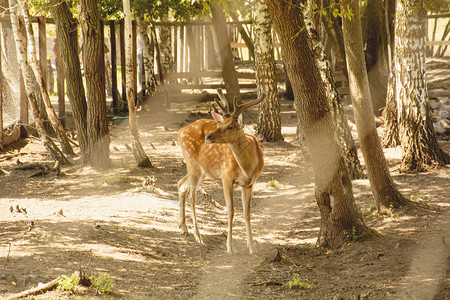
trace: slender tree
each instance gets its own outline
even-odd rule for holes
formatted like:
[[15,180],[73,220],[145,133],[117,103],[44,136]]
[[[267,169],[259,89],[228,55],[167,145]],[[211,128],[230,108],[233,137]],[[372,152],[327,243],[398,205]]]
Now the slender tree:
[[322,80],[309,44],[308,36],[305,30],[300,30],[305,27],[300,8],[300,1],[289,2],[281,0],[267,0],[267,5],[278,34],[282,48],[282,55],[285,62],[287,72],[291,81],[294,94],[297,114],[299,118],[304,136],[310,153],[315,175],[315,195],[321,214],[321,234],[320,241],[322,245],[337,247],[341,245],[351,236],[350,232],[355,232],[359,236],[373,233],[364,223],[362,216],[355,205],[350,177],[336,136],[335,127]]
[[[152,102],[154,96],[161,93],[160,89],[157,83],[156,76],[154,70],[154,42],[151,38],[151,29],[149,29],[149,24],[144,20],[143,16],[140,12],[136,11],[135,14],[136,19],[142,41],[144,70],[145,72],[146,88],[149,96]],[[162,101],[157,101],[158,104],[162,105]]]
[[260,105],[257,128],[257,133],[263,140],[271,142],[283,139],[281,132],[281,125],[280,104],[278,94],[277,84],[275,74],[275,65],[272,36],[272,24],[268,10],[264,0],[256,0],[254,8],[254,16],[253,20],[255,37],[255,52],[256,80],[259,94],[265,93],[266,97]]
[[106,115],[105,71],[104,60],[104,43],[102,34],[100,28],[100,17],[98,9],[98,2],[94,0],[80,0],[80,24],[82,28],[83,42],[83,53],[87,94],[87,136],[88,140],[87,159],[88,163],[94,167],[99,168],[106,168],[110,166],[109,150],[110,138]]
[[15,44],[18,61],[20,65],[20,70],[24,79],[27,98],[30,104],[33,114],[35,124],[41,141],[49,152],[52,158],[62,164],[66,165],[71,164],[66,157],[52,140],[47,135],[44,124],[40,116],[40,111],[36,96],[34,85],[35,81],[33,72],[27,61],[27,56],[25,48],[25,43],[19,31],[19,22],[16,10],[18,5],[16,0],[9,0],[10,16],[11,23]]
[[345,113],[341,101],[332,73],[330,64],[326,56],[324,48],[317,35],[309,34],[312,41],[312,45],[317,65],[321,75],[322,80],[324,83],[326,92],[334,122],[337,130],[337,137],[343,150],[344,158],[352,179],[359,179],[365,177],[363,170],[358,157],[357,151]]
[[238,103],[240,103],[241,97],[239,87],[238,79],[233,56],[231,50],[230,41],[227,29],[226,22],[225,14],[222,8],[215,2],[210,3],[210,7],[212,15],[212,20],[216,35],[221,59],[222,67],[222,75],[224,79],[226,91],[227,91],[227,100],[232,101],[234,97],[238,97]]
[[[395,38],[395,46],[393,78],[395,89],[395,101],[390,104],[395,105],[396,119],[393,123],[398,125],[399,138],[402,149],[402,159],[400,170],[404,172],[412,172],[423,171],[426,165],[434,165],[441,166],[450,162],[449,156],[438,145],[430,115],[426,85],[426,68],[425,57],[426,13],[423,0],[398,0],[396,7]],[[387,136],[397,134],[393,132],[386,132]]]
[[31,66],[38,83],[46,111],[51,123],[60,143],[62,149],[65,154],[71,155],[75,154],[71,146],[67,135],[64,128],[55,111],[52,104],[48,93],[47,88],[42,71],[37,58],[35,40],[32,26],[31,21],[29,16],[29,12],[28,3],[25,1],[20,1],[19,4],[21,7],[26,27],[28,46],[29,57],[31,62]]
[[58,0],[50,0],[50,9],[56,25],[56,32],[60,47],[60,54],[57,62],[64,64],[64,74],[66,78],[66,91],[71,107],[74,118],[78,141],[80,148],[80,153],[83,163],[86,163],[87,145],[87,106],[84,85],[83,85],[80,62],[78,52],[78,45],[77,22],[74,18],[66,2]]
[[123,0],[125,25],[125,47],[126,69],[127,76],[126,85],[129,114],[129,127],[131,138],[133,153],[139,167],[152,167],[152,165],[144,150],[140,141],[136,118],[135,102],[136,93],[133,82],[133,64],[132,41],[132,24],[131,13],[130,0]]
[[[171,28],[168,26],[161,26],[159,29],[159,36],[161,56],[162,68],[164,73],[170,73],[174,71],[174,66],[175,66],[173,57],[172,52],[172,39]],[[162,21],[169,21],[168,12],[162,15]]]
[[362,35],[359,12],[359,2],[356,0],[351,0],[348,7],[353,17],[343,17],[343,33],[350,88],[354,115],[361,147],[369,178],[376,205],[380,211],[382,206],[388,207],[392,206],[397,207],[408,204],[410,202],[401,195],[394,183],[387,164],[376,128],[371,100],[367,74],[364,58]]

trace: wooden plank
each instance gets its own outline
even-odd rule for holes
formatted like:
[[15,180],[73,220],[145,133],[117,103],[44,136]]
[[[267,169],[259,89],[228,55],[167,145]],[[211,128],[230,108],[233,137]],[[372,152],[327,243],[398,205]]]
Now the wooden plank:
[[[161,22],[157,21],[153,21],[152,24],[155,26],[197,26],[212,25],[212,21],[193,21],[173,22],[166,22],[168,21]],[[251,25],[253,21],[240,21],[236,22],[232,21],[227,21],[226,24],[229,25],[235,25],[239,24],[244,25]]]
[[[170,90],[194,89],[212,89],[225,88],[225,84],[169,84],[171,85],[166,85],[167,89]],[[256,88],[256,83],[248,83],[246,84],[239,84],[239,87],[244,89],[245,88]]]
[[339,82],[343,81],[346,82],[347,80],[347,79],[343,72],[335,72],[334,71],[333,76],[335,82]]
[[350,88],[348,87],[342,87],[338,88],[338,94],[342,96],[349,95],[350,95]]
[[436,14],[428,15],[427,14],[427,18],[449,18],[450,16],[450,12],[447,13]]
[[443,41],[426,41],[425,44],[427,46],[450,46],[450,40],[447,40]]

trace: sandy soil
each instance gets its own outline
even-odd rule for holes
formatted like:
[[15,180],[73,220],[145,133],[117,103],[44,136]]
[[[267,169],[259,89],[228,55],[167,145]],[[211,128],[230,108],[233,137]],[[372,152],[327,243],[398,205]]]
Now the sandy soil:
[[[375,210],[368,180],[353,181],[354,196],[365,217],[367,224],[381,234],[379,239],[361,242],[354,241],[335,251],[316,248],[315,244],[319,229],[319,213],[314,197],[314,177],[306,148],[294,139],[296,118],[291,102],[283,101],[282,115],[284,142],[263,144],[265,168],[255,187],[251,220],[258,254],[248,255],[245,242],[245,228],[239,191],[234,192],[236,212],[234,230],[236,252],[230,255],[226,253],[226,211],[199,194],[198,217],[204,245],[197,244],[192,235],[184,236],[178,231],[178,205],[176,183],[186,172],[180,152],[174,140],[180,127],[207,115],[208,107],[191,105],[188,109],[178,109],[177,105],[166,114],[152,115],[140,112],[139,123],[142,143],[155,168],[151,169],[138,169],[130,150],[126,121],[111,127],[111,157],[114,167],[104,172],[78,166],[63,168],[60,175],[52,174],[31,177],[37,170],[19,170],[17,164],[37,163],[52,166],[51,160],[37,140],[32,138],[19,142],[0,153],[0,242],[0,299],[63,275],[70,275],[81,266],[87,275],[105,275],[114,280],[113,294],[97,295],[94,289],[80,290],[75,293],[56,290],[37,296],[33,299],[90,299],[94,298],[161,299],[355,299],[369,295],[370,299],[450,299],[449,245],[450,241],[450,176],[449,167],[431,169],[424,173],[410,175],[398,173],[401,152],[399,148],[384,149],[393,177],[404,195],[421,204],[421,208],[393,210],[385,215],[378,215]],[[224,206],[220,183],[205,179],[203,187],[211,198]],[[312,286],[308,289],[288,288],[294,274],[298,274],[301,281]],[[254,109],[246,118],[246,123],[252,125],[256,120]],[[444,139],[439,142],[450,153],[450,143]],[[271,257],[277,250],[282,259],[273,261]],[[187,208],[188,226],[191,231],[190,212]]]

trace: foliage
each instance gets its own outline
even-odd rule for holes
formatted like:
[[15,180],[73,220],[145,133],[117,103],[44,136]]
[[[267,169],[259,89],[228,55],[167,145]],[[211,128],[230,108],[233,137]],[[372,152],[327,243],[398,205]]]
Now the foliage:
[[[105,294],[112,293],[113,289],[113,280],[104,274],[99,276],[92,275],[89,277],[88,286],[90,282],[90,287],[95,288],[97,294]],[[80,285],[78,274],[74,274],[70,276],[62,275],[62,276],[58,283],[57,289],[67,291],[74,292]]]
[[346,236],[348,240],[356,240],[357,238],[357,231],[355,227],[353,225],[351,231],[346,231]]
[[102,274],[101,276],[97,276],[91,275],[89,278],[91,282],[91,287],[92,287],[96,289],[97,294],[105,294],[112,293],[113,289],[113,285],[114,281],[106,275]]
[[61,279],[58,282],[58,284],[57,289],[67,291],[71,291],[72,293],[75,289],[75,288],[79,286],[79,280],[77,275],[75,274],[74,274],[70,276],[62,275]]
[[311,285],[305,282],[302,282],[300,279],[300,275],[296,273],[293,273],[292,278],[288,283],[289,288],[291,289],[295,288],[302,289],[311,289],[312,287]]
[[269,186],[274,187],[276,187],[278,183],[278,181],[273,179],[274,180],[271,180],[268,182]]

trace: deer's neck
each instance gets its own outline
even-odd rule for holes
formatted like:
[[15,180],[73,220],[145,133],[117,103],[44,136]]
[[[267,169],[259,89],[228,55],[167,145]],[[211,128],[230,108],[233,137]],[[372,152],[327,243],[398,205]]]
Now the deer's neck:
[[254,141],[248,138],[246,134],[243,131],[233,143],[229,143],[229,145],[239,166],[243,173],[247,178],[251,178],[253,172],[255,168],[255,158],[258,156],[255,152],[255,148]]

